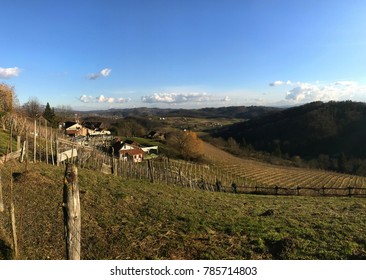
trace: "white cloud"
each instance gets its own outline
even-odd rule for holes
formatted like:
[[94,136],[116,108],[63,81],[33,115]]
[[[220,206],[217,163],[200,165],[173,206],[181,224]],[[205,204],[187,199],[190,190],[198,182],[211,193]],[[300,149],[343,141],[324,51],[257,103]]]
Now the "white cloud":
[[84,103],[89,103],[93,102],[94,98],[91,96],[84,95],[80,96],[79,100]]
[[100,74],[105,77],[109,76],[109,75],[111,71],[111,69],[106,68],[102,70],[101,69]]
[[288,85],[292,85],[292,82],[289,80],[286,82],[279,80],[269,83],[269,86],[277,86]]
[[104,95],[100,95],[100,96],[96,98],[97,102],[100,103],[114,103],[114,100],[116,100],[112,97],[105,97]]
[[221,99],[221,101],[226,102],[232,101],[230,100],[232,99],[228,96],[225,96],[225,97]]
[[220,97],[214,96],[205,92],[178,93],[173,92],[171,93],[155,93],[151,95],[147,96],[143,96],[141,97],[141,101],[145,103],[166,103],[171,104],[178,103],[201,102],[222,101],[220,102],[228,101],[231,99],[227,96],[223,97],[224,98]]
[[282,81],[275,81],[268,84],[271,86],[280,86],[284,84],[284,82]]
[[0,68],[0,78],[2,79],[6,79],[14,77],[17,77],[20,73],[20,69],[18,67],[15,67],[11,68]]
[[315,84],[298,82],[295,87],[287,91],[285,96],[286,100],[298,102],[324,101],[336,100],[344,100],[351,99],[355,95],[363,94],[366,88],[360,85],[354,81],[338,81],[333,83],[323,84],[320,81]]
[[99,95],[98,97],[89,96],[85,95],[83,95],[79,97],[79,100],[84,103],[121,103],[125,103],[130,101],[130,99],[122,98],[107,97],[103,95]]
[[88,75],[89,79],[94,80],[95,80],[101,77],[105,77],[109,76],[112,70],[113,69],[106,68],[97,73],[93,73]]

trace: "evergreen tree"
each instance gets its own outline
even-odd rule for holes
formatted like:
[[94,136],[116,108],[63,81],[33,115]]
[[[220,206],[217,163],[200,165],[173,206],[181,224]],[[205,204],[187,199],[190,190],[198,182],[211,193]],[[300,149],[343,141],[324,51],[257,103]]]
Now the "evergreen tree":
[[43,117],[53,125],[54,125],[56,120],[56,116],[54,110],[54,108],[51,109],[51,108],[48,102],[47,103],[43,113]]

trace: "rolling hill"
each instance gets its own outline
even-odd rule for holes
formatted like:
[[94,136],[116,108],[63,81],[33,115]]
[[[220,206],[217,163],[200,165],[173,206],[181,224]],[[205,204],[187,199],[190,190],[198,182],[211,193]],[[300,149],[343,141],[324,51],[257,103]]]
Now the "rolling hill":
[[[344,102],[327,102],[329,103],[316,102],[310,103],[305,105],[267,114],[250,120],[225,127],[214,134],[216,137],[220,136],[227,139],[231,137],[240,143],[244,142],[253,146],[255,149],[284,155],[293,156],[300,156],[307,160],[318,159],[320,155],[328,157],[328,163],[325,165],[331,165],[330,159],[340,159],[341,155],[346,163],[344,163],[352,166],[343,166],[343,170],[340,170],[339,161],[332,168],[343,172],[355,172],[365,163],[361,162],[352,162],[349,160],[358,159],[362,160],[366,158],[366,147],[364,144],[366,140],[366,104],[348,101]],[[328,166],[320,166],[326,168]]]

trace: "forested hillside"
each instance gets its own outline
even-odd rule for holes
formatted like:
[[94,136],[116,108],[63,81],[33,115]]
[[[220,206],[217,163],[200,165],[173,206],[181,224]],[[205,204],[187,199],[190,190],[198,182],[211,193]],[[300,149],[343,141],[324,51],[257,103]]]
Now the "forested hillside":
[[356,102],[347,101],[343,102],[331,102],[325,103],[319,102],[315,102],[300,106],[269,114],[244,122],[238,123],[222,129],[213,136],[222,136],[227,139],[232,138],[238,142],[246,145],[250,144],[257,150],[266,151],[278,156],[289,158],[294,156],[298,156],[310,162],[317,167],[365,175],[366,171],[365,158],[366,160],[366,148],[365,144],[366,136],[366,104]]

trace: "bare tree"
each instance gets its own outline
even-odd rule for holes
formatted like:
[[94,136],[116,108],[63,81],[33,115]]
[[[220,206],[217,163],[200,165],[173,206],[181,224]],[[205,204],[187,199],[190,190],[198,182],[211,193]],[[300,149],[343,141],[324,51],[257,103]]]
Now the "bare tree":
[[74,117],[74,113],[72,107],[69,105],[59,105],[55,110],[56,117],[58,121],[62,122],[66,121],[66,120]]
[[31,97],[28,101],[28,102],[23,105],[23,108],[27,116],[33,119],[34,119],[42,115],[42,110],[41,105],[37,97]]
[[6,84],[2,83],[0,85],[0,119],[3,129],[5,129],[5,120],[6,116],[12,112],[13,108],[13,99],[15,95],[14,90],[14,88]]
[[198,137],[196,133],[191,131],[179,131],[171,133],[167,141],[168,145],[175,148],[178,152],[180,156],[181,156],[185,159],[192,160],[196,160],[200,159],[203,155],[203,145],[202,140]]

